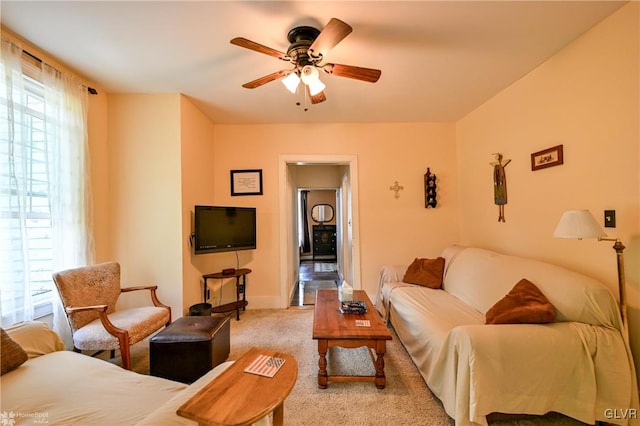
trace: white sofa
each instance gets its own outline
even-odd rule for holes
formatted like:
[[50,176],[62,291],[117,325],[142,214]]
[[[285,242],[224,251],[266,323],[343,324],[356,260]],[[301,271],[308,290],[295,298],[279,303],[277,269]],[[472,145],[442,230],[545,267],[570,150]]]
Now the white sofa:
[[[452,246],[445,249],[441,255],[445,260],[442,289],[434,289],[402,282],[407,266],[386,266],[381,269],[376,306],[385,319],[389,320],[431,390],[441,401],[447,413],[455,420],[455,425],[487,425],[486,416],[492,413],[541,415],[550,412],[558,412],[590,424],[600,421],[618,424],[631,423],[619,413],[629,413],[629,408],[638,410],[638,392],[632,355],[621,331],[621,319],[615,298],[607,288],[596,280],[551,264],[515,256],[509,256],[478,248]],[[535,284],[555,308],[555,322],[544,324],[485,324],[485,313],[523,278]]]
[[[102,360],[77,353],[63,350],[64,346],[59,337],[43,323],[29,322],[5,329],[11,339],[27,351],[28,359],[21,366],[0,376],[0,389],[1,393],[0,412],[9,424],[21,425],[34,424],[65,425],[69,424],[114,426],[119,425],[197,425],[197,423],[177,415],[176,410],[193,395],[233,363],[227,362],[221,364],[192,384],[188,385],[161,378],[139,374]],[[271,414],[255,424],[271,425]]]

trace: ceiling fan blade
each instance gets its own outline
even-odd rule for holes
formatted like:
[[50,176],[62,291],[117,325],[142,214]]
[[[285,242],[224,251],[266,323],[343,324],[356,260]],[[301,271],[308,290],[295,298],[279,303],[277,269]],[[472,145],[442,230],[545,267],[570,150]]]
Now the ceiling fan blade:
[[245,48],[261,53],[275,57],[279,59],[284,59],[286,55],[284,53],[268,47],[252,41],[242,37],[236,37],[230,41],[230,43]]
[[311,95],[309,91],[310,90],[308,86],[306,86],[307,93],[310,99],[312,104],[317,104],[326,101],[326,97],[324,91],[321,92],[315,95]]
[[264,76],[250,82],[243,84],[242,87],[250,89],[256,88],[270,82],[285,76],[291,71],[289,70],[281,70],[265,76]]
[[309,49],[309,53],[311,56],[316,58],[323,57],[336,45],[348,35],[352,32],[352,27],[340,20],[333,17],[326,26],[322,30]]
[[327,64],[322,67],[326,72],[337,76],[346,77],[359,80],[373,83],[377,82],[381,74],[381,70],[338,64]]

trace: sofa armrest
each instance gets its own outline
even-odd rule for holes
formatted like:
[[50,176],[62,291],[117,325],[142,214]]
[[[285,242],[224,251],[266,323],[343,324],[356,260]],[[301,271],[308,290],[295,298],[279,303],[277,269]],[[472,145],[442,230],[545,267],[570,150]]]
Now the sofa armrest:
[[386,284],[391,283],[396,283],[401,282],[408,267],[408,265],[383,265],[379,273],[378,286],[374,305],[377,311],[381,314],[385,323],[388,321],[389,313],[388,299],[389,297],[390,289],[385,287]]
[[386,265],[381,268],[379,281],[380,285],[391,282],[401,282],[406,272],[408,265]]
[[45,323],[34,321],[29,321],[12,326],[4,330],[12,339],[25,350],[29,358],[33,358],[53,352],[65,350],[65,346],[59,335],[48,327]]

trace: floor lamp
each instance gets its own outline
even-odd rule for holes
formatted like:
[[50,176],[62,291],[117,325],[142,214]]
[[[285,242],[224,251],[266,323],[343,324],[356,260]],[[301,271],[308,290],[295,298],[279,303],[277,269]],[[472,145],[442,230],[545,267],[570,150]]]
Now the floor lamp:
[[613,249],[616,251],[620,307],[620,310],[626,339],[629,343],[629,330],[627,312],[625,281],[623,252],[625,247],[618,238],[608,238],[589,210],[569,210],[564,212],[553,234],[554,238],[573,238],[577,239],[590,238],[597,238],[598,241],[614,241]]

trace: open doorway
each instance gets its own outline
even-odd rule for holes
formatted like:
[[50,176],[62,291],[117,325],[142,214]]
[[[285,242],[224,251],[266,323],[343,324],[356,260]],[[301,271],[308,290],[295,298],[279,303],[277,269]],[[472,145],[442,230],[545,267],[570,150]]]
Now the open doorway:
[[300,261],[337,261],[338,255],[338,240],[337,230],[341,228],[339,224],[341,214],[337,212],[339,188],[298,188],[297,230],[300,249]]
[[[338,289],[342,281],[341,275],[337,261],[339,256],[338,247],[343,248],[345,243],[337,240],[342,237],[342,233],[338,236],[337,230],[342,228],[340,222],[342,216],[339,210],[340,188],[297,188],[297,207],[298,239],[300,249],[298,278],[291,301],[291,306],[302,307],[315,305],[315,294],[318,289]],[[329,173],[333,170],[329,169]]]
[[[337,271],[342,279],[346,280],[356,289],[361,288],[360,277],[360,258],[359,253],[357,156],[348,155],[282,155],[279,160],[279,165],[280,237],[281,308],[289,307],[298,280],[302,258],[299,237],[298,191],[302,189],[333,189],[336,194],[335,214],[336,218],[336,261]],[[327,179],[331,180],[328,184]]]

